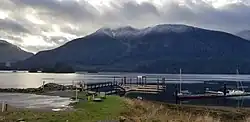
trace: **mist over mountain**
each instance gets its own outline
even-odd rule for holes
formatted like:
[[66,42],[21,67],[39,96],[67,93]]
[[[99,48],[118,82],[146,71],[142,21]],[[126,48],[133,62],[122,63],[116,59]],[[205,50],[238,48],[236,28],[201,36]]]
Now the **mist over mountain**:
[[250,30],[246,30],[242,31],[236,34],[238,36],[244,39],[249,40],[250,40]]
[[92,70],[101,71],[125,71],[136,72],[159,73],[177,73],[181,67],[185,73],[235,73],[236,68],[240,69],[240,71],[244,73],[249,72],[250,66],[250,41],[249,41],[228,33],[203,29],[195,27],[183,25],[165,24],[141,29],[137,29],[132,27],[110,28],[102,28],[87,36],[73,40],[58,48],[52,50],[39,52],[34,56],[16,65],[20,68],[25,69],[35,68],[39,69],[47,67],[52,67],[59,63],[62,64],[66,64],[72,66],[75,70],[80,71]]

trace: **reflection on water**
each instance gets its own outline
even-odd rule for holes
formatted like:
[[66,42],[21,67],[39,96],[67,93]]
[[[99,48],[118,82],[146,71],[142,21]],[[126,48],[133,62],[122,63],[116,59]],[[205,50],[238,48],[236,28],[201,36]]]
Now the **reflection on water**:
[[0,101],[3,101],[7,103],[12,106],[19,108],[54,108],[63,108],[68,106],[71,102],[69,98],[65,98],[54,96],[37,95],[31,94],[13,93],[0,93]]

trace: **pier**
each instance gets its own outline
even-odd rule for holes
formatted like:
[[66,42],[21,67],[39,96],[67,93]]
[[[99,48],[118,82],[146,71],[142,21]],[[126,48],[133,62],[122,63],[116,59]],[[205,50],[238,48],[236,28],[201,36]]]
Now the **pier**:
[[[161,94],[159,95],[168,99],[174,100],[178,101],[194,99],[198,99],[217,98],[235,97],[244,96],[250,96],[250,92],[246,92],[243,94],[227,94],[225,93],[227,88],[226,87],[224,83],[224,87],[221,91],[225,92],[220,94],[214,93],[216,94],[204,92],[201,92],[202,87],[199,92],[197,92],[190,94],[183,94],[181,95],[177,94],[180,90],[178,89],[178,85],[173,84],[167,84],[169,80],[165,78],[160,78],[150,79],[150,82],[147,81],[147,77],[145,76],[139,76],[137,77],[114,77],[109,79],[111,80],[107,81],[100,82],[93,82],[89,83],[87,82],[83,82],[85,81],[80,79],[72,81],[72,85],[64,85],[56,87],[58,90],[58,88],[62,90],[73,90],[78,89],[81,91],[85,91],[90,94],[105,93],[106,95],[115,94],[122,96],[123,96],[129,93],[137,93],[156,94],[154,95]],[[205,86],[207,87],[207,83],[204,81]],[[47,83],[45,80],[43,83]],[[199,88],[197,87],[191,87],[194,88]],[[220,84],[223,85],[223,82]],[[194,90],[196,89],[192,89],[190,90]],[[219,83],[217,86],[220,85]],[[211,87],[214,88],[214,86]]]
[[119,77],[114,77],[112,81],[95,82],[91,83],[84,82],[84,80],[78,79],[72,81],[72,84],[66,83],[62,85],[57,84],[47,85],[54,81],[54,79],[49,78],[45,78],[41,81],[43,82],[42,89],[45,90],[44,87],[48,87],[49,85],[49,89],[64,90],[73,90],[77,89],[80,91],[86,91],[91,94],[100,93],[98,92],[103,92],[108,95],[111,94],[117,94],[122,96],[126,94],[131,92],[146,93],[157,94],[161,92],[164,92],[166,88],[166,79],[164,78],[158,79],[157,78],[155,82],[148,82],[146,76],[139,76],[135,78]]
[[162,80],[157,79],[156,83],[148,83],[146,77],[144,76],[138,76],[136,79],[136,81],[133,81],[132,78],[128,79],[125,77],[122,78],[121,81],[117,81],[115,77],[113,81],[96,83],[86,83],[84,89],[84,90],[89,91],[93,91],[97,92],[104,91],[108,93],[106,94],[121,94],[125,95],[125,94],[130,92],[149,93],[156,94],[160,92],[162,92],[166,89],[166,85],[165,78],[162,78]]

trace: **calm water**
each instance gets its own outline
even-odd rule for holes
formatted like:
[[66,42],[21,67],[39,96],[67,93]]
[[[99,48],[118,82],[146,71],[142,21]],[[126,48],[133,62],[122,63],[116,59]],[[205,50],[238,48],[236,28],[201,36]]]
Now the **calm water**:
[[[72,84],[72,81],[83,81],[89,83],[94,82],[98,82],[113,81],[114,77],[116,77],[116,80],[121,80],[122,77],[127,77],[127,80],[131,78],[134,82],[137,76],[142,75],[147,76],[147,82],[156,82],[157,79],[166,78],[166,82],[170,84],[167,87],[167,92],[156,96],[154,95],[144,95],[145,99],[162,101],[165,102],[174,102],[173,97],[174,87],[175,89],[174,83],[179,83],[179,74],[151,74],[129,73],[103,73],[91,74],[85,73],[63,74],[56,74],[38,73],[16,72],[17,73],[9,72],[5,72],[1,71],[0,74],[0,88],[34,88],[42,86],[42,81],[51,82],[62,84]],[[204,86],[203,81],[215,80],[222,81],[230,81],[235,84],[237,83],[232,81],[243,81],[244,86],[246,91],[250,91],[247,86],[250,86],[250,75],[210,75],[184,74],[182,75],[183,85],[183,89],[188,89],[194,92],[198,92],[204,90]],[[54,107],[63,106],[70,100],[57,97],[40,96],[32,95],[8,94],[2,93],[0,96],[0,101],[10,101],[10,99],[15,106],[35,107],[34,106],[40,107],[43,106],[48,107],[52,107],[49,105],[53,105]],[[236,106],[250,107],[250,97],[245,97],[241,98],[237,98],[219,99],[208,100],[210,99],[202,100],[198,100],[184,101],[183,104],[191,104],[212,105],[227,106],[231,106],[238,107]],[[129,97],[143,96],[143,94],[130,94]],[[214,86],[205,86],[208,87],[214,88]]]
[[[34,88],[39,87],[42,85],[42,81],[51,82],[62,84],[72,84],[72,81],[83,81],[88,83],[89,82],[98,82],[113,81],[114,77],[119,80],[123,77],[127,77],[127,79],[133,78],[131,80],[135,81],[137,76],[142,75],[146,75],[147,77],[147,81],[150,82],[156,82],[157,78],[161,79],[162,78],[166,78],[167,83],[178,83],[179,81],[179,74],[151,74],[129,73],[102,73],[92,74],[84,73],[64,74],[42,73],[34,73],[18,72],[14,73],[10,72],[2,72],[4,71],[0,72],[0,88]],[[250,80],[250,75],[242,75],[238,76],[234,75],[198,75],[188,74],[184,74],[182,75],[183,83],[197,83],[210,80],[233,81],[239,81],[237,80],[249,82]]]

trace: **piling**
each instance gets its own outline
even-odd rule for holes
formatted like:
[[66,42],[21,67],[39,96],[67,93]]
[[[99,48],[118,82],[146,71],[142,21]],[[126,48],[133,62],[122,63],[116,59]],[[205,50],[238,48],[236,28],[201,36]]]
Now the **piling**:
[[166,88],[165,78],[162,78],[162,84],[164,91]]
[[124,77],[124,85],[126,85],[127,81],[126,82],[127,79],[128,78]]
[[137,87],[138,85],[138,78],[137,76],[136,81]]
[[157,79],[157,90],[159,90],[159,79]]
[[177,105],[178,103],[178,90],[176,85],[175,87],[175,101]]
[[88,84],[84,83],[84,91],[85,89],[88,90],[87,87],[87,85]]
[[4,112],[4,106],[5,108],[4,104],[5,104],[3,100],[2,105],[2,110],[0,111]]
[[72,84],[71,91],[73,91],[74,83],[74,81],[72,81]]
[[7,105],[3,100],[2,103],[2,107],[1,111],[3,112],[7,111],[8,107],[8,103]]
[[76,94],[75,98],[76,102],[78,98],[78,94],[77,85],[75,90],[76,90],[75,96]]
[[121,78],[120,86],[121,85],[123,85],[123,78]]
[[139,84],[142,85],[142,78],[140,76],[139,80]]
[[132,78],[130,78],[130,87],[132,84]]
[[223,90],[224,96],[226,96],[227,88],[226,89],[226,84],[224,82],[224,89]]
[[162,82],[164,86],[165,83],[165,78],[162,78]]
[[45,88],[45,86],[44,88],[45,84],[45,81],[43,81],[43,85],[42,86],[44,92]]
[[4,111],[7,111],[8,109],[8,104],[5,104],[5,108]]

